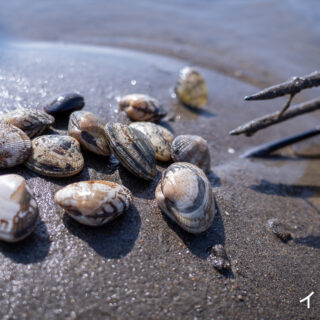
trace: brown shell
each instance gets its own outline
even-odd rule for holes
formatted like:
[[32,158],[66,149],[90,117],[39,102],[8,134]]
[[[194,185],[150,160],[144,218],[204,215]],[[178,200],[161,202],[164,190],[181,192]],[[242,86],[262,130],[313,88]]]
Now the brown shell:
[[22,164],[29,156],[31,152],[31,141],[27,135],[21,130],[5,121],[1,120],[0,123],[0,168],[7,168],[16,166]]
[[77,140],[69,136],[51,135],[43,135],[32,140],[32,151],[31,155],[25,164],[29,169],[37,173],[45,176],[60,177],[67,177],[75,175],[83,169],[84,165],[84,160],[80,150],[80,146]]

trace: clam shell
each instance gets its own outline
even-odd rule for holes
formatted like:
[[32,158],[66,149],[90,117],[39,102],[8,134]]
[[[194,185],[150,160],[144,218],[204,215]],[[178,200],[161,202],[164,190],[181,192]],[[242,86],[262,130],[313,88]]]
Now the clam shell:
[[0,239],[9,242],[15,242],[23,239],[29,235],[34,229],[37,223],[38,217],[38,208],[35,200],[23,177],[15,174],[0,175],[0,200],[1,204],[0,213]]
[[46,113],[53,114],[53,115],[76,110],[79,110],[83,108],[85,104],[83,96],[77,93],[67,93],[61,95],[54,100],[43,108]]
[[71,114],[69,121],[68,131],[69,135],[76,139],[84,149],[86,149],[96,154],[106,156],[110,155],[110,151],[105,133],[103,124],[94,114],[90,112],[80,111],[76,111]]
[[92,226],[100,226],[112,220],[120,215],[129,208],[132,201],[132,195],[130,191],[123,186],[113,182],[105,181],[81,181],[83,182],[74,183],[67,186],[58,191],[55,195],[55,201],[74,219],[80,223]]
[[29,138],[23,131],[7,122],[2,120],[0,123],[0,168],[7,168],[16,166],[23,163],[27,159],[31,152],[31,142]]
[[136,122],[129,125],[129,127],[136,129],[140,131],[146,135],[150,140],[154,148],[156,155],[156,159],[162,161],[171,161],[171,145],[174,138],[173,134],[165,128],[159,125],[149,122]]
[[2,119],[19,128],[27,134],[31,138],[41,135],[46,128],[53,124],[55,120],[54,117],[39,110],[31,109],[17,109],[13,111],[6,114],[2,116]]
[[32,151],[31,155],[25,163],[26,166],[31,170],[41,175],[55,177],[67,177],[75,175],[83,169],[84,164],[84,160],[80,150],[80,146],[77,140],[69,136],[51,135],[43,135],[32,140]]
[[211,225],[213,221],[215,212],[215,204],[211,186],[204,172],[199,168],[191,164],[181,162],[170,165],[163,173],[160,181],[156,189],[155,196],[160,209],[171,219],[177,223],[180,227],[189,232],[195,234],[200,233],[208,229]]
[[195,135],[180,135],[175,138],[172,143],[171,148],[171,154],[173,161],[178,162],[188,162],[193,164],[199,167],[203,170],[208,173],[210,170],[210,161],[211,163],[209,148],[206,140],[199,136]]
[[147,95],[143,94],[130,94],[130,95],[123,96],[119,102],[120,109],[125,111],[130,119],[134,121],[156,121],[160,119],[166,115],[166,113],[160,104],[158,100]]
[[184,67],[180,72],[178,80],[176,87],[176,91],[177,95],[181,102],[192,107],[200,107],[204,106],[207,102],[208,98],[208,91],[207,86],[205,80],[198,70],[193,69],[195,68],[188,67]]
[[125,168],[135,175],[146,180],[152,180],[156,174],[155,151],[149,139],[141,132],[135,129],[119,123],[109,123],[105,126],[105,130],[110,149]]

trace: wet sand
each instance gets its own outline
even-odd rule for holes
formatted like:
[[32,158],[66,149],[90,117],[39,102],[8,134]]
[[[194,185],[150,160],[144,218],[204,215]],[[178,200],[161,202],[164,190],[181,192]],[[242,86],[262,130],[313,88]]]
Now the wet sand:
[[[296,63],[303,55],[299,48],[288,61],[280,55],[282,63],[281,75],[277,73],[274,62],[264,50],[253,51],[251,56],[241,55],[241,45],[236,41],[238,48],[233,50],[235,69],[225,71],[214,66],[224,66],[218,58],[198,61],[193,53],[198,43],[188,40],[192,51],[182,51],[188,61],[118,49],[102,48],[104,44],[115,44],[121,37],[112,36],[114,43],[105,40],[112,30],[105,27],[117,9],[120,18],[113,18],[113,27],[125,19],[117,4],[112,5],[115,11],[102,10],[100,1],[92,12],[85,27],[83,14],[73,11],[76,19],[65,21],[61,9],[43,1],[36,11],[32,4],[26,7],[22,23],[10,22],[14,4],[4,4],[0,14],[7,35],[24,39],[77,42],[92,42],[92,32],[104,34],[104,38],[96,41],[101,47],[36,43],[12,44],[2,41],[0,57],[0,99],[2,112],[19,107],[40,107],[62,92],[78,89],[86,98],[86,109],[95,112],[104,122],[127,119],[118,111],[117,99],[120,95],[133,92],[145,92],[158,98],[176,121],[161,122],[177,135],[182,133],[199,134],[208,140],[212,157],[210,179],[217,200],[217,213],[212,227],[202,235],[192,236],[182,231],[161,214],[154,199],[154,190],[165,164],[159,164],[157,177],[152,183],[139,182],[114,160],[85,154],[86,166],[82,173],[75,177],[59,180],[41,177],[22,167],[2,172],[15,172],[26,177],[39,204],[41,219],[33,235],[18,245],[0,243],[1,279],[0,316],[5,319],[111,319],[115,318],[152,319],[317,319],[320,311],[320,262],[319,137],[296,145],[270,158],[253,160],[239,159],[239,155],[255,145],[305,130],[318,124],[318,116],[308,115],[265,130],[250,138],[229,136],[227,132],[244,122],[280,108],[285,99],[255,103],[243,102],[242,97],[258,89],[249,83],[257,84],[297,74],[307,73],[317,68],[312,50],[306,52],[306,63]],[[105,227],[94,229],[79,225],[70,219],[53,202],[54,191],[69,183],[86,179],[107,179],[121,183],[131,189],[134,195],[134,207],[123,217]],[[201,112],[195,112],[179,104],[171,95],[178,71],[189,61],[204,66],[203,72],[208,82],[210,95],[208,106]],[[232,271],[223,275],[215,270],[208,261],[208,248],[215,244],[224,244],[232,264]],[[292,228],[293,240],[283,243],[267,230],[266,225],[269,218],[278,218]],[[155,41],[160,27],[171,29],[158,16],[150,30],[137,26],[136,33],[140,30],[142,39],[149,32]],[[300,29],[302,42],[316,50],[316,40],[312,45],[301,30],[307,29],[314,15],[306,14],[308,18],[304,23],[298,21],[294,28]],[[139,3],[145,12],[170,12],[171,3],[159,5],[158,11],[144,1]],[[203,11],[195,22],[199,24],[208,6],[217,8],[213,15],[218,15],[221,2],[198,1],[203,3]],[[190,9],[186,9],[180,20],[172,16],[178,25],[187,25],[188,12],[197,13],[194,3],[190,1]],[[68,122],[60,119],[49,133],[63,133]],[[310,310],[298,301],[313,291]],[[319,89],[314,89],[302,94],[296,101],[316,96]],[[242,68],[250,70],[252,77],[246,78],[233,72]],[[233,34],[240,32],[231,23],[220,26]],[[170,46],[175,33],[158,36]],[[270,9],[265,1],[259,1],[255,11],[264,6],[267,18]],[[283,50],[280,41],[272,50],[277,54]],[[171,54],[152,45],[150,51]],[[33,20],[29,27],[22,28],[24,19]],[[140,21],[134,9],[132,26]],[[256,68],[244,68],[246,60]],[[286,34],[273,34],[273,38],[283,38]],[[296,20],[290,13],[284,21]],[[249,20],[239,13],[235,18]],[[134,47],[140,50],[149,50],[138,46],[135,42]],[[272,10],[279,10],[283,5],[276,5]],[[56,17],[54,29],[50,18]],[[90,41],[85,39],[86,31],[90,36]],[[181,6],[181,2],[174,2],[175,7]],[[68,21],[72,28],[67,32]]]

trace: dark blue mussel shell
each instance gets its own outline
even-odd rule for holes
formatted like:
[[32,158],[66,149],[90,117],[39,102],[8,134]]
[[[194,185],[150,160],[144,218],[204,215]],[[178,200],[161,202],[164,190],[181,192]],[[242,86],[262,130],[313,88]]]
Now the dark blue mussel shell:
[[43,107],[44,111],[50,114],[58,114],[66,112],[70,112],[75,110],[79,110],[83,108],[85,104],[84,99],[84,97],[79,94],[75,93],[68,93],[61,95],[49,104]]

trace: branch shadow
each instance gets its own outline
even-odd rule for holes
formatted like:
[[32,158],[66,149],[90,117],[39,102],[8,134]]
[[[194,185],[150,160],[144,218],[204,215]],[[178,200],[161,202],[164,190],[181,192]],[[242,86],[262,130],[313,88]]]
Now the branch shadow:
[[12,243],[0,242],[0,252],[5,256],[9,258],[13,261],[20,264],[32,264],[40,262],[44,260],[48,255],[51,244],[47,228],[41,218],[39,218],[36,228],[33,233],[23,240],[17,243]]
[[100,227],[91,227],[80,224],[64,213],[62,221],[65,226],[71,234],[88,243],[89,246],[99,255],[107,259],[120,259],[127,255],[131,251],[138,236],[141,226],[141,221],[139,213],[137,209],[133,204],[126,213],[107,224]]
[[[181,239],[188,248],[192,254],[196,256],[201,259],[205,260],[209,257],[211,250],[212,246],[219,244],[225,246],[225,230],[224,226],[223,221],[219,207],[216,201],[215,202],[216,213],[212,225],[204,232],[200,234],[191,234],[180,228],[177,224],[172,221],[163,213],[162,214],[169,228],[171,228]],[[232,269],[224,271],[216,270],[226,278],[234,278],[234,275]]]

